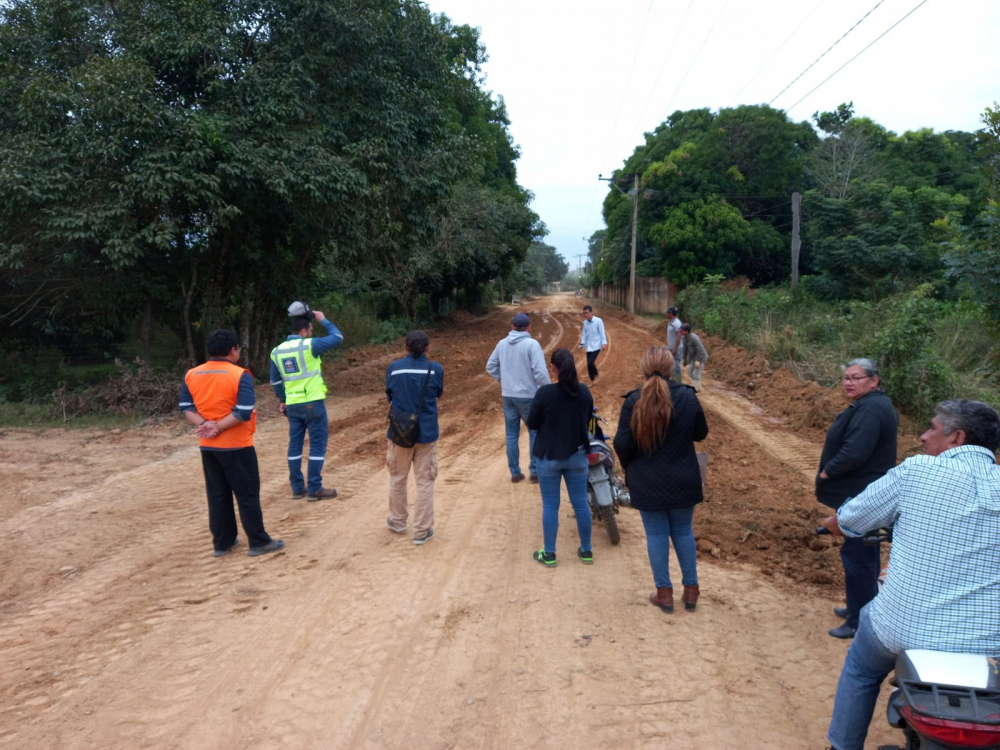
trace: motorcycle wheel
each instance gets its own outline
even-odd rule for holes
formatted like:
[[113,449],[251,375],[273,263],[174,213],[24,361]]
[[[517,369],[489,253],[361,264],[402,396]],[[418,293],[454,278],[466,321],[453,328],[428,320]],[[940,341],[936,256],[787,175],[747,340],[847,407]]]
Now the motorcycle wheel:
[[609,539],[612,545],[617,545],[620,541],[620,536],[615,511],[613,506],[605,506],[600,509],[603,522],[608,533]]

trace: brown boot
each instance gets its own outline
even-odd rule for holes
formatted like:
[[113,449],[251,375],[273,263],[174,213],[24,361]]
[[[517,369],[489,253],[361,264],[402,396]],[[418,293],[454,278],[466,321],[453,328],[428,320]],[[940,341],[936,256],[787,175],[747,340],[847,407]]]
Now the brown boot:
[[696,607],[696,603],[699,596],[699,585],[690,586],[685,584],[682,597],[687,611],[695,611]]
[[651,603],[661,608],[665,613],[673,613],[673,592],[672,587],[657,587],[656,592],[651,594],[649,598]]

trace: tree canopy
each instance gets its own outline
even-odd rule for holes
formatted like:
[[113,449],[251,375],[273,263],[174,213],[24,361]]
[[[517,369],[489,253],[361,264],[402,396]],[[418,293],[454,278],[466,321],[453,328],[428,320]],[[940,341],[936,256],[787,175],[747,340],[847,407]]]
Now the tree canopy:
[[972,133],[923,129],[897,135],[868,118],[855,116],[853,103],[844,103],[831,112],[816,112],[811,123],[790,121],[784,113],[766,106],[742,106],[713,112],[707,109],[674,112],[638,146],[615,175],[603,206],[606,227],[598,250],[591,241],[595,280],[620,283],[628,278],[632,222],[632,183],[639,175],[637,274],[665,277],[682,287],[701,281],[706,275],[745,276],[756,286],[786,280],[790,272],[791,194],[803,193],[801,269],[817,292],[832,298],[877,299],[931,281],[944,294],[970,293],[983,301],[995,287],[996,197],[997,128],[996,109],[987,110],[984,131]]
[[482,89],[480,68],[486,54],[475,29],[432,14],[417,0],[373,0],[360,6],[343,0],[260,0],[248,3],[190,0],[93,2],[86,0],[16,0],[0,8],[0,127],[0,341],[67,335],[107,342],[123,338],[144,315],[172,327],[186,344],[189,359],[198,359],[203,332],[219,325],[237,327],[252,366],[263,367],[289,301],[343,285],[385,293],[412,317],[418,296],[474,287],[513,269],[544,230],[516,178],[517,157],[502,99]]

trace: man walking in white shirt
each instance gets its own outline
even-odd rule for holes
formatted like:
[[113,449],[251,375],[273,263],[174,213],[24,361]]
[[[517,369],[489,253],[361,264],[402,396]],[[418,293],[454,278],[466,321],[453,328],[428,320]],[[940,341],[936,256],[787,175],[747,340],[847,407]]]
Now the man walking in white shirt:
[[597,381],[599,374],[596,364],[597,357],[600,352],[607,349],[607,340],[602,319],[594,316],[591,304],[583,307],[584,319],[580,342],[577,348],[585,348],[587,359],[588,376],[592,383]]

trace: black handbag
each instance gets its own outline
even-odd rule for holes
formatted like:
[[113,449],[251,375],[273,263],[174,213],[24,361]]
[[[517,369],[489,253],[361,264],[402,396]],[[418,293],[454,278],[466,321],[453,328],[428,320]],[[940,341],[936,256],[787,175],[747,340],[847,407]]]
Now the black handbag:
[[423,405],[433,363],[428,368],[418,404],[417,413],[397,408],[391,406],[388,414],[389,438],[396,445],[406,448],[412,448],[416,443],[419,436],[419,412]]

